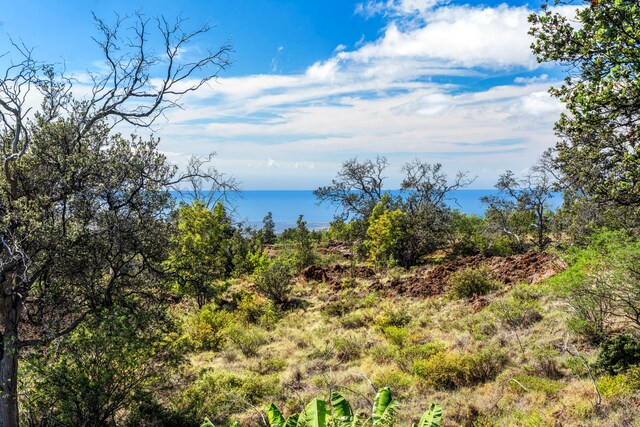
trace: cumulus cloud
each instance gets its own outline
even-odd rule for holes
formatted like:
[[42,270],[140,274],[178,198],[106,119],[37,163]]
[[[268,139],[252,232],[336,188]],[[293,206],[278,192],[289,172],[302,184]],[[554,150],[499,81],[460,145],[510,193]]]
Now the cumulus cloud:
[[450,66],[499,68],[506,67],[520,67],[533,68],[537,66],[529,47],[532,41],[526,30],[528,28],[527,17],[532,11],[525,7],[510,7],[506,5],[495,7],[447,6],[435,8],[421,14],[421,25],[403,28],[402,21],[393,20],[387,27],[382,37],[374,42],[365,45],[353,52],[344,52],[338,56],[342,59],[348,59],[365,62],[380,58],[398,59],[405,58],[419,58],[423,61],[445,63]]
[[547,91],[538,91],[537,92],[533,92],[523,97],[521,101],[515,108],[523,113],[528,115],[539,116],[551,113],[555,115],[559,114],[563,108],[561,103],[556,99],[551,97]]
[[[553,82],[547,74],[540,73],[530,52],[527,17],[531,10],[526,7],[495,6],[458,6],[435,0],[386,0],[363,2],[355,11],[362,15],[383,14],[387,20],[379,39],[368,42],[362,41],[351,50],[340,44],[329,58],[320,58],[303,72],[289,75],[276,74],[223,78],[198,92],[184,97],[185,109],[166,112],[171,125],[159,130],[168,151],[180,152],[179,141],[188,141],[188,151],[218,151],[221,167],[230,167],[249,188],[257,188],[273,177],[286,188],[312,188],[330,180],[344,159],[355,155],[370,156],[380,153],[387,155],[395,166],[389,176],[399,178],[400,163],[416,156],[481,175],[476,185],[488,187],[501,170],[526,168],[553,140],[552,126],[562,106],[545,92]],[[477,84],[486,80],[504,77],[502,85]],[[514,71],[522,76],[513,79]]]

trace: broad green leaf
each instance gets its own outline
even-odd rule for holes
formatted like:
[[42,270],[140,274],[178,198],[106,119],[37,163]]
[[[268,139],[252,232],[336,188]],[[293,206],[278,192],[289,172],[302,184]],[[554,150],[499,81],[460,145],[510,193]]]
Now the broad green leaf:
[[342,395],[335,391],[332,391],[331,396],[331,404],[333,408],[334,414],[334,419],[335,419],[342,423],[350,423],[353,419],[354,414],[351,406],[349,403]]
[[297,427],[298,425],[299,414],[293,414],[288,418],[287,419],[285,425],[285,427]]
[[321,399],[315,398],[308,403],[304,410],[304,416],[306,423],[305,422],[306,427],[327,427],[327,415],[330,414],[330,411],[328,403]]
[[417,427],[440,427],[439,421],[442,421],[442,408],[440,404],[432,403],[428,411],[424,413]]
[[215,425],[207,418],[206,417],[203,423],[202,423],[200,427],[215,427]]
[[285,423],[285,419],[281,412],[275,405],[276,404],[271,403],[266,412],[268,420],[270,427],[284,427]]
[[374,401],[372,420],[374,425],[378,425],[385,420],[388,422],[392,421],[395,415],[398,403],[392,399],[391,392],[388,386],[379,390]]

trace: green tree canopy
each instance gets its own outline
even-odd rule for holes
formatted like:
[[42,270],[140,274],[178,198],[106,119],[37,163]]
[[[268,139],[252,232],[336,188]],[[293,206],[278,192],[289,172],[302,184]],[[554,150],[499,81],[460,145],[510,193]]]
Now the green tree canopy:
[[171,239],[170,253],[165,264],[168,270],[174,277],[181,293],[195,297],[200,307],[207,303],[214,295],[219,287],[218,282],[228,277],[232,271],[232,264],[230,243],[233,232],[233,227],[222,202],[218,202],[211,211],[202,200],[196,200],[190,204],[179,207],[175,213],[176,231]]
[[556,124],[556,132],[560,139],[557,145],[557,164],[565,176],[566,184],[576,188],[588,195],[626,205],[640,204],[640,69],[640,4],[635,0],[591,1],[589,6],[576,8],[575,19],[569,18],[556,9],[543,5],[542,13],[530,15],[531,33],[535,38],[532,48],[540,62],[554,62],[563,66],[568,73],[562,86],[551,89],[550,93],[564,103],[567,109]]
[[[172,206],[169,190],[181,180],[176,171],[158,151],[156,141],[124,137],[112,131],[118,123],[147,127],[167,108],[177,105],[179,97],[199,88],[228,65],[229,46],[203,51],[186,63],[182,54],[193,39],[209,30],[206,25],[189,32],[182,28],[183,20],[151,19],[135,14],[127,18],[118,18],[112,26],[97,18],[95,22],[100,36],[94,38],[105,58],[100,72],[89,73],[91,85],[83,90],[84,98],[75,98],[72,93],[72,80],[35,60],[27,47],[16,44],[0,76],[0,284],[0,426],[12,427],[18,426],[17,379],[18,361],[22,348],[49,342],[71,332],[88,318],[114,306],[139,307],[148,300],[162,297],[161,261],[165,255],[169,230],[166,214]],[[29,103],[37,90],[44,101],[39,109],[30,108]],[[187,173],[193,179],[205,176],[196,167]],[[149,40],[155,30],[161,45],[151,46]]]

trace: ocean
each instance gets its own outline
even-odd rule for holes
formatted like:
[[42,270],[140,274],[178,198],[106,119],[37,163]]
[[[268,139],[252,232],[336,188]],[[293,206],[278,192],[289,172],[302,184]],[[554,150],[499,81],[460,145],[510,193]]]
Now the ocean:
[[[336,213],[336,208],[328,204],[318,204],[312,190],[246,190],[238,193],[229,200],[228,206],[235,221],[241,221],[248,225],[260,228],[264,217],[268,211],[272,212],[277,233],[294,225],[300,213],[310,229],[320,229],[327,228]],[[457,209],[466,214],[484,215],[485,207],[480,201],[481,196],[496,194],[497,190],[464,189],[453,191],[448,203],[452,208]],[[552,210],[559,207],[562,201],[560,195],[556,194],[550,201]],[[388,191],[392,194],[399,194],[399,191]]]

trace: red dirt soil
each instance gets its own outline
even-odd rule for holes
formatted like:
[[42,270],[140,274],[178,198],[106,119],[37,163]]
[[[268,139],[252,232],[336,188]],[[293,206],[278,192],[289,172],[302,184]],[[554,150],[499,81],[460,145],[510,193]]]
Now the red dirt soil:
[[528,253],[505,257],[487,257],[480,255],[462,258],[441,265],[420,267],[412,275],[384,283],[375,283],[371,286],[371,290],[389,291],[395,294],[422,297],[442,294],[446,289],[449,276],[454,272],[464,268],[476,268],[485,266],[494,278],[508,285],[519,283],[535,284],[564,270],[568,267],[566,263],[556,256],[543,252],[530,252]]
[[[422,266],[405,275],[388,280],[383,280],[383,275],[377,274],[373,269],[363,266],[355,266],[355,274],[357,278],[374,280],[369,289],[396,295],[404,295],[416,297],[423,297],[439,295],[445,292],[449,276],[454,272],[467,267],[477,268],[485,266],[494,278],[508,285],[519,283],[535,284],[564,270],[568,267],[561,259],[554,255],[544,252],[529,252],[529,253],[505,257],[486,257],[482,255],[477,255],[459,259],[443,264],[435,266]],[[338,264],[328,267],[313,265],[304,269],[301,274],[302,279],[327,282],[331,285],[338,285],[343,277],[350,277],[350,267]]]

